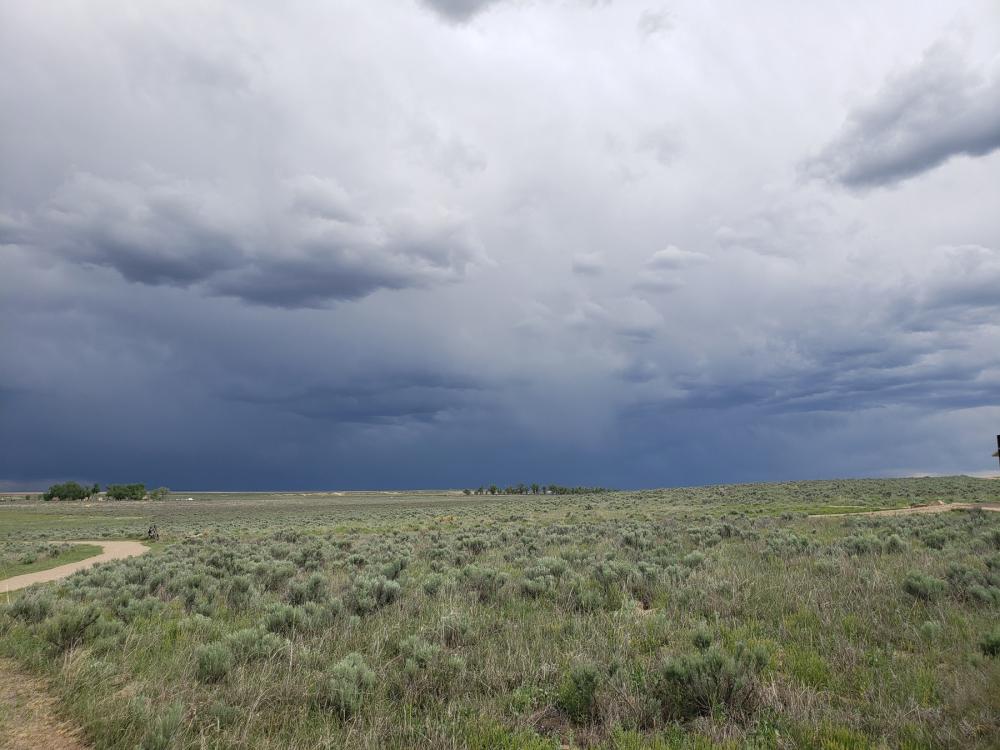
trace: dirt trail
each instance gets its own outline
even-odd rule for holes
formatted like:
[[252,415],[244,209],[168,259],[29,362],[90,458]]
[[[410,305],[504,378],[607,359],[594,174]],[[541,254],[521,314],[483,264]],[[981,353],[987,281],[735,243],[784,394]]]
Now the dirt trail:
[[86,750],[87,746],[81,739],[80,729],[68,722],[60,721],[55,712],[55,702],[49,693],[45,682],[22,671],[10,660],[0,659],[0,750],[36,750],[41,747],[47,750]]
[[103,552],[90,558],[41,571],[21,575],[6,579],[0,581],[0,594],[24,588],[33,584],[58,580],[99,563],[140,555],[150,550],[144,544],[134,541],[112,541],[104,540],[92,541],[91,540],[67,542],[73,544],[86,544],[99,546],[103,548]]
[[970,503],[956,503],[946,504],[942,504],[893,509],[878,510],[874,511],[810,515],[809,518],[821,518],[855,516],[892,515],[931,514],[963,509],[981,509],[985,511],[1000,512],[1000,505],[993,505]]

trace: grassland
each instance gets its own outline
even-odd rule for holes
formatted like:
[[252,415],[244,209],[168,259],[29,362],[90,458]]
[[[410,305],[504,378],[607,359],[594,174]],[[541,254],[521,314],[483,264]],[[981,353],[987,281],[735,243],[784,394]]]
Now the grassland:
[[11,599],[0,613],[0,653],[51,679],[61,712],[81,725],[94,746],[114,748],[411,748],[998,747],[1000,737],[1000,513],[960,510],[936,515],[810,518],[810,514],[831,514],[943,502],[1000,502],[1000,482],[961,477],[729,486],[577,496],[466,497],[459,495],[187,495],[156,503],[0,505],[0,544],[35,544],[52,539],[138,538],[155,522],[164,540],[144,557],[103,565]]

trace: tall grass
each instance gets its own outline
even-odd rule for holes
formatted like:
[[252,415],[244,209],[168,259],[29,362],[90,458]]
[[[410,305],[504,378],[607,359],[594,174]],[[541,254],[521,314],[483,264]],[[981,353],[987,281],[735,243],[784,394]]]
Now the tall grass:
[[[806,510],[829,505],[883,506],[940,496],[997,499],[1000,487],[944,479],[761,485],[566,497],[411,500],[360,507],[291,500],[293,513],[276,498],[232,499],[216,507],[201,501],[159,523],[165,542],[153,554],[92,568],[56,585],[15,595],[0,613],[0,652],[53,677],[62,708],[99,748],[218,748],[655,747],[995,747],[1000,739],[1000,597],[1000,515],[960,511],[932,516],[808,518]],[[44,535],[65,529],[42,512],[23,527]],[[100,515],[110,532],[132,521]]]

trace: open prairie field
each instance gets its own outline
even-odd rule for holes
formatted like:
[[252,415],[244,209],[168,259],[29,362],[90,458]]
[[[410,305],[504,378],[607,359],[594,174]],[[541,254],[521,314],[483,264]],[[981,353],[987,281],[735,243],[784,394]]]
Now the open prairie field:
[[[158,502],[48,503],[19,501],[0,505],[0,559],[11,574],[62,563],[72,549],[50,541],[140,539],[154,522],[163,538],[141,557],[105,563],[62,580],[10,594],[0,605],[0,658],[49,691],[55,717],[75,728],[73,737],[98,748],[421,748],[998,747],[1000,738],[1000,513],[965,508],[933,514],[857,515],[867,511],[944,503],[1000,504],[1000,481],[954,478],[828,481],[559,496],[466,497],[460,494],[182,494]],[[0,741],[12,709],[0,709]]]

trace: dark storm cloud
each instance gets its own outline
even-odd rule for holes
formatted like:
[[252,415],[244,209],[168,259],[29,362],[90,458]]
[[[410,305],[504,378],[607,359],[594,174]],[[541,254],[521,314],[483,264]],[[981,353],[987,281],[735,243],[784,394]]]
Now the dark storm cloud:
[[24,389],[0,386],[0,405],[4,406],[8,406],[14,403],[20,396],[24,394]]
[[268,406],[310,419],[342,423],[375,424],[395,424],[413,421],[427,422],[476,403],[484,385],[471,379],[430,372],[390,373],[386,372],[364,379],[338,384],[316,385],[301,389],[287,395],[278,395],[271,391],[264,393],[231,393],[226,398]]
[[898,367],[914,363],[927,350],[914,347],[900,347],[889,341],[883,340],[879,346],[869,345],[861,346],[845,349],[833,347],[822,353],[820,363],[827,368],[848,367],[852,369],[866,367],[887,368]]
[[445,18],[455,22],[466,22],[476,15],[503,0],[420,0],[426,5]]
[[[627,421],[643,420],[643,415],[675,411],[720,412],[751,408],[760,420],[791,414],[848,413],[899,407],[950,412],[995,407],[1000,378],[996,348],[981,346],[995,337],[997,314],[1000,310],[1000,253],[980,246],[939,247],[919,277],[900,280],[888,286],[857,291],[854,298],[841,303],[861,315],[852,322],[843,322],[850,330],[838,331],[813,324],[803,326],[782,344],[793,352],[785,366],[768,369],[766,376],[741,375],[742,367],[711,371],[685,371],[682,364],[669,376],[670,395],[638,400],[622,412]],[[664,253],[661,265],[670,266]]]
[[451,218],[394,216],[387,219],[366,215],[337,183],[307,175],[282,182],[276,205],[263,205],[259,198],[230,185],[228,193],[219,187],[153,175],[142,181],[107,180],[88,174],[76,174],[24,223],[0,222],[0,241],[30,246],[74,263],[112,268],[129,281],[150,285],[195,286],[211,294],[235,297],[247,303],[286,308],[323,307],[337,300],[359,299],[379,289],[420,288],[461,279],[476,255],[475,241],[466,227]]
[[213,203],[218,205],[223,197],[184,183],[144,185],[126,182],[103,180],[87,173],[73,176],[35,217],[28,230],[29,244],[55,253],[72,262],[113,268],[129,281],[152,285],[165,284],[185,286],[204,280],[220,270],[238,265],[243,254],[235,225],[227,226],[224,217],[213,215]]
[[779,395],[764,399],[762,404],[765,408],[788,412],[838,411],[882,407],[889,405],[907,405],[925,408],[930,405],[939,409],[959,409],[994,404],[997,382],[984,375],[979,366],[955,365],[921,366],[916,367],[813,373],[811,378],[795,383],[793,388]]
[[680,393],[676,396],[637,403],[624,412],[626,418],[634,419],[644,414],[657,413],[667,414],[676,410],[718,411],[722,412],[747,407],[755,408],[762,416],[796,413],[847,412],[902,405],[951,410],[995,405],[1000,379],[985,372],[978,366],[947,365],[881,369],[875,367],[852,370],[841,367],[836,370],[814,369],[771,377],[765,380],[713,383],[697,377],[677,378]]
[[893,184],[935,168],[956,155],[982,156],[1000,148],[1000,76],[993,72],[987,75],[974,71],[951,46],[940,44],[927,51],[921,63],[909,72],[890,78],[873,100],[853,111],[840,133],[818,156],[805,165],[805,172],[811,176],[832,180],[851,188],[862,188]]
[[918,283],[912,284],[891,303],[891,315],[901,329],[911,331],[974,331],[981,327],[995,325],[1000,311],[1000,251],[976,245],[942,248],[928,270],[927,277]]
[[446,232],[417,240],[412,238],[381,242],[375,248],[341,244],[331,237],[329,241],[318,238],[300,245],[294,254],[286,257],[265,254],[248,261],[244,267],[218,276],[210,281],[208,288],[215,294],[235,297],[249,303],[284,308],[326,307],[331,301],[357,299],[381,289],[423,288],[436,284],[459,280],[471,260],[471,248],[460,238]]
[[362,260],[355,262],[342,256],[338,247],[332,247],[305,257],[287,259],[267,258],[252,262],[238,271],[213,281],[209,288],[215,294],[234,297],[249,303],[280,308],[319,308],[327,306],[333,301],[358,299],[380,289],[400,289],[420,285],[410,274],[381,267],[369,267]]

